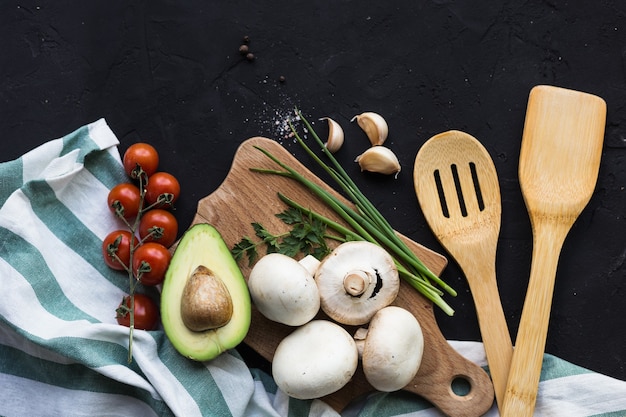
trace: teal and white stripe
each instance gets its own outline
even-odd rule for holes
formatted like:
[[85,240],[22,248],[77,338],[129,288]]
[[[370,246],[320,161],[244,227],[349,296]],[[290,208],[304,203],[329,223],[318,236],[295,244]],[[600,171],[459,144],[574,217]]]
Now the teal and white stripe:
[[[333,410],[321,401],[301,401],[290,399],[278,389],[269,375],[248,367],[236,351],[227,352],[211,362],[199,363],[185,359],[175,351],[162,331],[135,331],[134,362],[127,365],[128,329],[116,324],[114,311],[128,286],[126,274],[107,269],[101,258],[101,241],[110,231],[124,226],[108,211],[105,203],[108,190],[125,179],[115,136],[104,120],[99,120],[64,137],[47,142],[18,159],[0,164],[0,286],[3,295],[0,299],[0,416],[59,416],[94,415],[132,416],[338,416]],[[603,416],[626,416],[626,383],[579,368],[547,354],[536,415]],[[428,403],[408,393],[383,394],[378,393],[353,406],[344,415],[381,416],[439,416]],[[484,352],[480,343],[452,342],[459,351],[484,366]],[[498,415],[494,408],[488,415]]]
[[162,331],[135,333],[133,365],[126,364],[128,330],[116,324],[114,311],[127,287],[127,275],[106,268],[101,257],[101,240],[111,231],[123,225],[109,213],[105,203],[108,189],[125,179],[115,137],[104,121],[100,120],[59,139],[49,141],[18,159],[0,165],[0,202],[0,284],[4,292],[0,310],[0,415],[180,415],[189,416],[212,415],[246,415],[248,409],[269,410],[265,415],[276,415],[263,386],[259,385],[235,350],[206,365],[184,359],[174,350]]

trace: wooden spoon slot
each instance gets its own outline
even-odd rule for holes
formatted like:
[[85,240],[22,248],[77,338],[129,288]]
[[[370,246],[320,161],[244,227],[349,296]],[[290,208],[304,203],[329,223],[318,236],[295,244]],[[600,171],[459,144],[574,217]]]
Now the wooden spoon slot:
[[[455,188],[461,214],[464,218],[468,216],[467,204],[459,174],[459,170],[456,164],[451,164],[450,169]],[[433,174],[438,194],[440,204],[443,216],[450,219],[450,213],[443,183],[440,170],[436,169]],[[477,205],[479,211],[483,211],[485,207],[478,174],[475,163],[471,162],[468,165],[470,172]]]
[[460,210],[463,217],[467,217],[467,210],[459,176],[458,169],[456,164],[451,164],[451,170],[453,178]]
[[441,179],[440,171],[438,169],[434,171],[434,178],[436,185],[442,212],[445,218],[450,218],[450,216],[444,191]]
[[479,211],[483,211],[485,208],[485,206],[479,180],[475,162],[470,162],[469,165],[474,186],[475,194],[476,194]]

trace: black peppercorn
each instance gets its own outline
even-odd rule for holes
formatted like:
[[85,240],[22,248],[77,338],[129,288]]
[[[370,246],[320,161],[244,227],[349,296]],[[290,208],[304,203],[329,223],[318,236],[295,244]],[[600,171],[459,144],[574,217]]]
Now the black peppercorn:
[[239,53],[243,55],[246,55],[249,51],[249,47],[247,45],[243,44],[239,47]]
[[249,53],[246,54],[246,59],[249,61],[253,61],[255,58],[254,54],[249,52]]

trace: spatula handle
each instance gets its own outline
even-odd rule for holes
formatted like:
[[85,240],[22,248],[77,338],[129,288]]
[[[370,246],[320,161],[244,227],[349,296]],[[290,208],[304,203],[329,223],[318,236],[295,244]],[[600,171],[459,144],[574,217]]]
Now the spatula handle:
[[532,259],[529,283],[522,313],[510,370],[508,378],[506,391],[501,413],[503,417],[531,417],[534,412],[546,340],[554,286],[559,255],[566,235],[569,229],[570,224],[539,224],[535,222],[533,244]]

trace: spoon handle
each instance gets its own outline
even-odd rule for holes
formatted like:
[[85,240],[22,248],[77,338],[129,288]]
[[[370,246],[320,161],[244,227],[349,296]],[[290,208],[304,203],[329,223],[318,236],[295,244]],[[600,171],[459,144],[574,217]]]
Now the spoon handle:
[[488,268],[468,269],[464,271],[472,292],[481,334],[489,366],[489,370],[493,383],[497,403],[500,409],[503,403],[509,370],[513,353],[512,343],[505,316],[497,287],[495,266]]
[[543,222],[534,218],[534,226],[532,260],[528,288],[523,308],[510,369],[502,411],[502,417],[531,417],[534,411],[542,365],[555,280],[559,256],[563,243],[571,225],[569,222],[549,221]]

